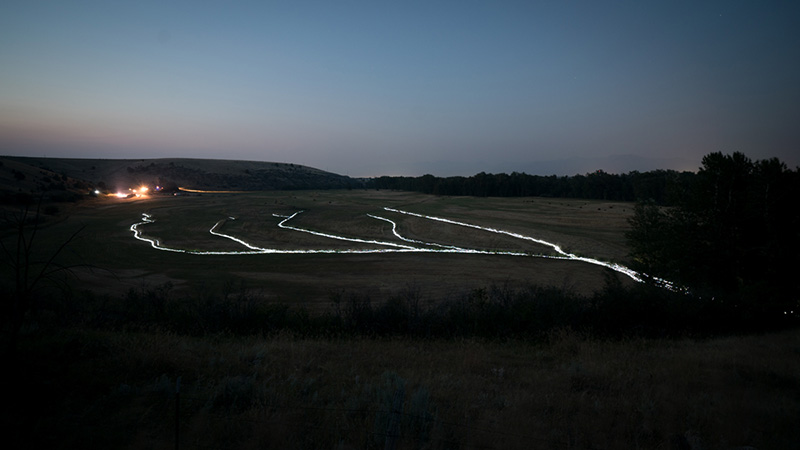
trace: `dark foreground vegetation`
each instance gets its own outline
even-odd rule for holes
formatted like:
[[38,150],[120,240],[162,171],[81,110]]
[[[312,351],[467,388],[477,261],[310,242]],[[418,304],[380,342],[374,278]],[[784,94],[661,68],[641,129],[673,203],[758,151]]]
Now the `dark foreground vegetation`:
[[790,317],[761,316],[711,300],[701,300],[644,285],[625,290],[610,276],[607,288],[588,298],[554,288],[496,286],[467,292],[443,303],[431,304],[413,287],[380,301],[349,292],[333,293],[330,309],[317,313],[260,298],[233,282],[196,294],[178,294],[168,284],[132,289],[123,299],[83,292],[42,298],[28,316],[16,354],[6,356],[9,387],[19,394],[4,404],[3,431],[20,448],[175,448],[177,436],[180,448],[385,448],[386,444],[404,448],[642,448],[661,449],[794,448],[800,440],[795,418],[800,414],[800,334]]
[[800,279],[797,275],[796,257],[800,252],[800,210],[795,206],[800,195],[800,172],[790,170],[777,159],[753,161],[740,153],[729,155],[714,153],[705,156],[692,188],[672,208],[662,208],[651,202],[640,203],[636,208],[627,237],[638,270],[674,281],[691,288],[694,296],[716,297],[728,303],[728,307],[776,313],[783,311],[800,312]]
[[332,292],[330,308],[323,311],[311,311],[287,301],[268,300],[230,282],[223,288],[194,294],[174,293],[170,283],[132,289],[122,299],[86,291],[49,297],[38,302],[29,319],[39,328],[80,327],[108,331],[142,331],[157,330],[191,336],[222,334],[234,336],[269,335],[285,333],[304,338],[380,338],[445,339],[542,340],[555,330],[570,329],[584,335],[608,339],[624,339],[634,337],[662,338],[701,337],[780,330],[798,325],[798,315],[781,310],[770,310],[762,306],[737,303],[723,297],[697,297],[644,284],[624,288],[613,273],[609,273],[607,287],[591,296],[583,296],[561,288],[532,286],[523,287],[495,286],[454,295],[449,300],[430,302],[420,290],[411,287],[387,298],[376,299],[357,292]]

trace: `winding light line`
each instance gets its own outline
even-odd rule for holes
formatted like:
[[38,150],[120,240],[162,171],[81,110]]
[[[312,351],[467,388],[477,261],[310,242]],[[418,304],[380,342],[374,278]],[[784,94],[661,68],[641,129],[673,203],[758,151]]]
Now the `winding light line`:
[[513,232],[471,224],[456,221],[439,217],[424,215],[386,207],[383,209],[388,211],[427,219],[460,226],[477,229],[494,233],[507,235],[516,238],[533,242],[550,247],[559,254],[564,257],[571,260],[576,260],[606,267],[626,275],[638,282],[644,281],[637,272],[618,264],[606,262],[590,258],[579,256],[565,251],[558,245],[550,242]]
[[397,224],[393,221],[387,218],[376,216],[371,214],[367,214],[367,216],[376,219],[388,222],[392,224],[392,233],[398,238],[404,241],[412,243],[420,244],[428,246],[434,246],[443,248],[447,248],[459,251],[466,251],[467,249],[455,246],[445,245],[440,244],[436,243],[429,243],[408,238],[405,237],[399,234],[397,230]]
[[[248,252],[238,251],[227,252],[221,251],[210,251],[188,250],[174,248],[163,246],[159,239],[151,239],[143,236],[142,231],[138,228],[142,225],[154,223],[155,221],[150,214],[144,213],[142,215],[142,221],[131,225],[130,230],[134,232],[134,238],[146,242],[150,243],[153,248],[160,250],[179,253],[209,255],[229,255],[250,254],[267,253],[267,251],[252,251]],[[214,234],[213,230],[223,221],[220,221],[215,224],[210,231]]]
[[[291,226],[286,223],[304,211],[299,211],[288,216],[273,214],[273,216],[284,219],[277,224],[280,228],[337,240],[384,246],[391,248],[368,249],[322,249],[294,250],[265,248],[254,245],[234,236],[217,231],[229,220],[235,220],[234,216],[216,222],[209,230],[210,234],[231,240],[248,248],[248,251],[208,251],[180,249],[164,246],[158,238],[153,239],[145,237],[139,227],[156,222],[150,214],[142,213],[142,222],[134,223],[130,227],[135,239],[150,243],[151,247],[160,250],[181,253],[201,255],[242,255],[265,254],[355,254],[416,252],[423,253],[446,253],[523,256],[551,259],[579,261],[608,268],[625,275],[637,282],[644,282],[645,275],[619,264],[576,255],[565,251],[558,245],[550,242],[513,232],[461,222],[449,219],[410,212],[392,208],[383,207],[387,211],[480,230],[509,236],[543,245],[552,248],[559,256],[518,252],[477,250],[416,240],[402,236],[397,230],[397,223],[385,217],[367,214],[368,217],[392,223],[392,234],[403,242],[426,246],[422,247],[400,244],[386,241],[370,240],[335,235]],[[657,285],[673,291],[686,291],[667,280],[659,278],[653,278]]]
[[[159,239],[151,239],[143,236],[139,226],[156,222],[150,214],[144,213],[142,221],[131,225],[130,230],[134,232],[134,237],[139,240],[150,243],[153,248],[160,250],[181,253],[201,255],[241,255],[264,254],[359,254],[382,253],[409,253],[413,252],[428,253],[456,253],[519,256],[537,256],[546,258],[561,259],[565,258],[551,257],[544,255],[534,255],[518,252],[487,251],[454,247],[450,248],[436,249],[409,246],[388,242],[357,239],[317,232],[285,225],[285,222],[296,216],[299,212],[287,216],[273,214],[273,216],[284,218],[279,224],[282,228],[294,231],[303,232],[335,239],[391,246],[387,249],[322,249],[300,250],[273,249],[258,247],[234,236],[216,231],[231,217],[219,221],[209,230],[211,234],[231,240],[247,247],[251,251],[212,251],[190,250],[181,249],[164,246]],[[425,245],[440,246],[440,244],[420,242]],[[395,223],[388,219],[382,218],[380,219]]]
[[415,247],[389,242],[351,238],[323,233],[305,229],[289,226],[284,224],[304,211],[298,211],[281,221],[278,225],[281,228],[307,233],[318,236],[339,240],[354,242],[371,244],[388,246],[410,250],[417,250]]
[[268,250],[263,248],[252,245],[244,241],[233,236],[221,233],[216,231],[217,228],[222,225],[230,219],[235,220],[234,218],[230,217],[228,219],[224,219],[217,222],[209,231],[213,235],[223,237],[234,241],[245,246],[250,249],[259,252],[268,252]]
[[[607,262],[591,258],[580,256],[564,251],[559,245],[543,240],[508,231],[460,222],[444,218],[419,214],[387,207],[383,210],[418,217],[450,224],[472,228],[510,236],[520,239],[526,240],[550,247],[559,254],[566,259],[580,261],[609,268],[615,271],[623,274],[638,282],[644,282],[645,275],[619,264]],[[653,278],[656,283],[671,290],[679,290],[674,284],[666,280],[659,278]]]

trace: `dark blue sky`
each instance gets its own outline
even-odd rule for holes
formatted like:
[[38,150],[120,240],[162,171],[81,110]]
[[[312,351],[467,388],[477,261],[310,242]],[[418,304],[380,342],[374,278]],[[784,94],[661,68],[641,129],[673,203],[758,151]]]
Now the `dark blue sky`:
[[481,171],[571,174],[600,168],[610,171],[659,168],[696,169],[704,153],[740,151],[755,159],[777,156],[793,167],[800,165],[800,3],[793,1],[646,1],[404,2],[350,1],[289,2],[75,1],[4,1],[0,7],[0,154],[120,158],[153,157],[207,157],[292,162],[350,175],[410,174],[469,175]]

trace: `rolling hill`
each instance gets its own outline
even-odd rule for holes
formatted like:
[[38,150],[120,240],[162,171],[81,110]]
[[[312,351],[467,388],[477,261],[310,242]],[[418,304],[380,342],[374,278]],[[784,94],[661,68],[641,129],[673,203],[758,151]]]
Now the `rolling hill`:
[[6,193],[30,193],[56,191],[82,193],[95,188],[110,192],[126,191],[129,187],[143,185],[161,185],[168,191],[182,188],[204,190],[240,190],[249,191],[305,189],[335,189],[361,187],[360,180],[297,164],[249,161],[176,158],[154,159],[89,159],[0,156],[0,189]]

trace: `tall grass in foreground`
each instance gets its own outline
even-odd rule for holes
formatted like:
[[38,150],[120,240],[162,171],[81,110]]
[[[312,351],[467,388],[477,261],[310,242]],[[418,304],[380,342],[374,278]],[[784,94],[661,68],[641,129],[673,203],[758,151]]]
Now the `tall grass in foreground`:
[[[384,448],[389,435],[398,434],[397,448],[455,449],[488,448],[565,448],[724,449],[747,445],[759,448],[797,448],[800,442],[796,420],[800,415],[800,334],[796,329],[749,336],[725,336],[734,329],[763,330],[766,324],[712,302],[641,287],[626,291],[611,281],[605,291],[588,298],[549,288],[497,286],[465,293],[443,303],[427,304],[421,292],[410,288],[381,303],[355,293],[333,293],[330,310],[310,312],[271,302],[229,285],[220,292],[193,296],[173,293],[170,285],[134,289],[121,299],[84,293],[42,301],[27,324],[17,360],[8,365],[15,399],[7,402],[0,420],[17,448],[174,448],[176,415],[181,448]],[[179,410],[175,393],[178,376],[181,380]]]
[[171,284],[133,288],[121,299],[82,291],[63,297],[53,296],[40,303],[30,322],[38,326],[78,326],[96,329],[123,331],[159,330],[198,336],[220,333],[243,336],[288,333],[304,337],[383,337],[523,339],[542,340],[554,330],[571,329],[591,336],[616,339],[630,337],[705,337],[723,334],[777,330],[800,325],[800,308],[790,313],[762,309],[755,305],[738,302],[734,299],[692,296],[642,284],[627,288],[623,286],[610,274],[606,287],[590,296],[579,295],[567,289],[529,285],[525,286],[497,285],[455,294],[448,300],[429,302],[421,291],[411,286],[384,299],[375,299],[364,293],[343,291],[331,292],[328,306],[313,311],[280,299],[265,298],[248,290],[245,285],[229,281],[218,291],[211,289],[193,293],[174,293]]
[[759,336],[717,338],[705,341],[633,339],[610,341],[590,339],[570,331],[553,332],[545,341],[427,340],[408,338],[372,339],[365,338],[305,339],[280,334],[269,337],[183,336],[168,332],[115,332],[72,329],[27,340],[12,385],[20,400],[6,404],[4,421],[6,436],[13,436],[20,448],[174,448],[176,377],[181,377],[179,426],[182,448],[384,448],[392,396],[403,386],[399,448],[588,448],[717,449],[747,445],[765,449],[796,448],[800,438],[796,420],[800,415],[800,332],[789,331]]

